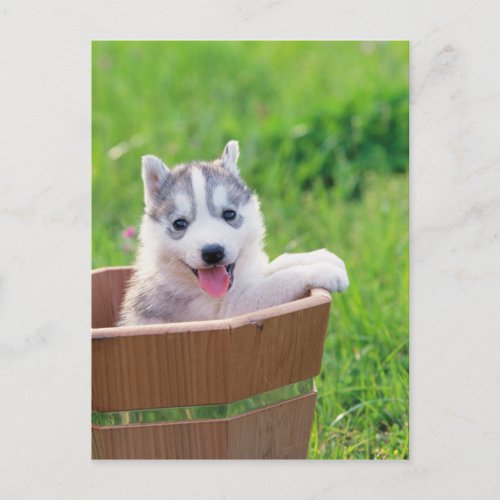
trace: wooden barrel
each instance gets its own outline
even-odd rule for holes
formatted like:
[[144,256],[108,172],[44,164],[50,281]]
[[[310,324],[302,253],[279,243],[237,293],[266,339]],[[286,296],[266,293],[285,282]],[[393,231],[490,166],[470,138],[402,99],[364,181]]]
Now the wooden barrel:
[[271,459],[306,458],[316,399],[313,377],[319,375],[329,314],[331,298],[329,292],[315,288],[307,298],[229,319],[126,327],[114,327],[127,282],[132,272],[132,267],[95,269],[92,274],[92,457],[100,459],[178,459],[267,458]]

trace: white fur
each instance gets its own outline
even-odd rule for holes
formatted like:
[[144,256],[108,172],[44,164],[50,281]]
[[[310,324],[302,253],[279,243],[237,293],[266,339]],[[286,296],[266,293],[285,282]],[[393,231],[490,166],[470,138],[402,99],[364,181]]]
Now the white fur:
[[178,209],[179,213],[179,215],[182,215],[189,214],[191,209],[191,205],[189,197],[185,194],[183,193],[177,193],[175,197],[175,204]]
[[214,190],[213,197],[213,201],[216,206],[219,206],[224,207],[228,205],[227,192],[223,185],[218,185]]

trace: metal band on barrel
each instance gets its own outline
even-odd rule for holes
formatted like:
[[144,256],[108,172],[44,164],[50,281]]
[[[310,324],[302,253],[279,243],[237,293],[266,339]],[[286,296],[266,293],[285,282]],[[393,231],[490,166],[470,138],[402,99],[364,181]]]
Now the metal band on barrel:
[[310,393],[314,388],[314,381],[312,378],[285,386],[232,403],[195,406],[128,410],[105,412],[92,411],[92,424],[99,426],[116,426],[173,422],[213,419],[220,419],[238,416],[251,411],[259,409]]

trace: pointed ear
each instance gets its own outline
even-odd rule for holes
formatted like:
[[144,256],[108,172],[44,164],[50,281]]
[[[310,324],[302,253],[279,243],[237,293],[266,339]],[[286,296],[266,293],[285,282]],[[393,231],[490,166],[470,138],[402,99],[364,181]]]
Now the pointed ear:
[[224,167],[234,174],[239,176],[239,170],[237,165],[237,161],[239,156],[239,149],[238,142],[234,140],[230,140],[225,147],[221,157],[223,162]]
[[146,206],[150,205],[159,192],[160,187],[164,179],[168,176],[170,172],[167,166],[158,157],[151,155],[142,156],[142,177],[144,185],[144,200]]

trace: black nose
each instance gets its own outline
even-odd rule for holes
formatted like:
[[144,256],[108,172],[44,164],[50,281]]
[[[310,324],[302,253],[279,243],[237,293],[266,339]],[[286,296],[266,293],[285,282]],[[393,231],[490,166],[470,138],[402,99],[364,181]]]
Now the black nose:
[[208,264],[216,264],[221,261],[224,257],[224,249],[221,245],[215,244],[210,244],[202,248],[201,252],[203,260]]

